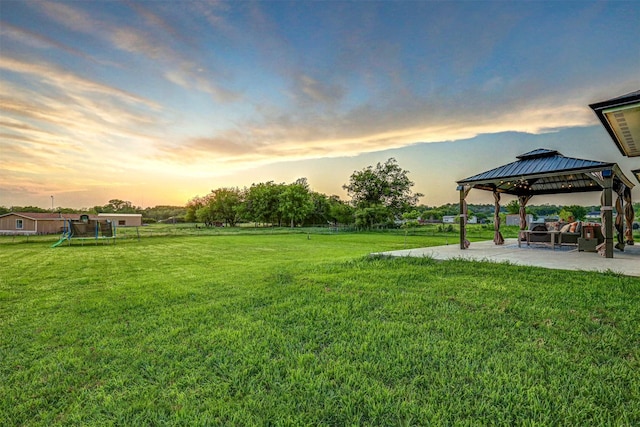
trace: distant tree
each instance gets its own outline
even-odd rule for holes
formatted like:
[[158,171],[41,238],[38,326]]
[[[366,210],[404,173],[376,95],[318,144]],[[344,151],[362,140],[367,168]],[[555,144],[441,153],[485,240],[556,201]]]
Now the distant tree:
[[402,169],[394,158],[390,158],[384,164],[378,163],[375,168],[370,166],[360,171],[356,171],[351,175],[349,183],[342,186],[351,197],[353,206],[359,209],[372,208],[365,217],[370,218],[379,214],[372,216],[372,212],[381,212],[381,207],[385,208],[391,216],[399,217],[405,210],[416,206],[418,199],[423,195],[418,193],[413,194],[411,189],[414,184],[408,177],[408,171]]
[[574,221],[582,221],[585,219],[588,212],[586,208],[582,206],[576,205],[572,205],[563,207],[559,214],[560,218],[566,221],[572,219],[569,217],[572,217]]
[[285,186],[284,184],[276,184],[272,181],[268,181],[270,182],[254,184],[245,192],[245,199],[244,214],[247,220],[257,223],[268,223],[281,225],[282,216],[279,207],[280,196]]
[[50,209],[45,209],[34,206],[12,206],[9,211],[14,212],[24,212],[39,213],[43,213],[50,212]]
[[344,224],[346,225],[353,224],[355,220],[354,212],[354,208],[350,205],[341,200],[337,195],[333,195],[329,197],[329,218],[328,220],[335,224]]
[[305,224],[326,224],[330,219],[330,213],[331,203],[329,198],[324,194],[312,191],[310,193],[310,198],[313,205],[313,209],[307,216],[305,219]]
[[[143,216],[143,221],[146,223],[150,223],[151,218],[156,221],[166,220],[166,219],[174,217],[185,217],[186,221],[187,209],[185,206],[158,205],[154,207],[148,207],[140,212]],[[196,218],[193,218],[185,222],[194,222]]]
[[213,190],[209,196],[209,206],[212,212],[212,216],[215,221],[220,221],[224,222],[230,226],[235,226],[239,217],[239,207],[242,202],[241,191],[237,188],[218,188],[220,189]]
[[506,206],[505,204],[505,208],[508,214],[517,214],[519,213],[520,205],[518,200],[516,199],[515,199],[510,201]]
[[210,206],[207,204],[202,206],[195,211],[195,218],[197,222],[203,222],[208,228],[214,225],[215,219],[214,214]]
[[295,182],[285,186],[280,194],[278,208],[282,218],[286,220],[290,223],[292,229],[296,223],[302,223],[306,216],[313,211],[314,206],[309,189],[306,178],[301,178]]
[[3,206],[0,206],[0,215],[5,214],[11,212],[11,210],[10,209]]
[[552,215],[556,215],[560,212],[561,208],[555,205],[544,204],[546,205],[532,205],[527,207],[527,212],[530,213],[536,217],[543,217]]
[[415,209],[411,211],[403,213],[402,217],[404,221],[403,226],[404,228],[415,227],[419,225],[419,219],[421,216],[421,211]]
[[102,206],[95,206],[92,210],[96,213],[138,213],[138,211],[142,211],[142,209],[134,206],[132,204],[130,201],[126,201],[119,199],[110,199],[108,203]]
[[386,226],[392,223],[394,217],[392,211],[387,207],[379,204],[377,205],[373,205],[366,207],[359,208],[355,210],[355,223],[357,227],[367,228],[371,229],[377,226]]
[[206,204],[206,199],[196,196],[187,202],[186,208],[185,221],[188,222],[197,222],[197,211],[201,208]]
[[203,222],[206,226],[211,226],[215,223],[219,222],[227,224],[229,226],[235,226],[239,218],[240,206],[242,202],[242,192],[237,188],[218,188],[202,198],[191,199],[187,215],[187,219],[191,219],[193,214],[198,222]]

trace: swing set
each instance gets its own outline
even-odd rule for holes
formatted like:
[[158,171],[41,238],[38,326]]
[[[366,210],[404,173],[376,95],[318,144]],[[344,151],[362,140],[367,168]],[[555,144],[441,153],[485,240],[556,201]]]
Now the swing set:
[[83,214],[79,220],[64,219],[62,234],[58,241],[52,245],[52,248],[59,246],[66,241],[70,246],[72,240],[78,240],[84,243],[85,241],[94,240],[96,244],[100,241],[105,242],[111,242],[115,244],[116,234],[116,226],[114,222],[110,220],[106,220],[90,219],[89,215]]

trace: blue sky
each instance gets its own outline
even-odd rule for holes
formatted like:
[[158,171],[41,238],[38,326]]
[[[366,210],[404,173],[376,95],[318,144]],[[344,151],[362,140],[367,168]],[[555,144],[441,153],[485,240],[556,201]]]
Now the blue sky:
[[[57,206],[90,207],[118,197],[136,205],[183,204],[190,198],[224,186],[246,186],[263,181],[290,182],[305,176],[315,191],[346,196],[341,188],[353,171],[394,156],[410,174],[426,205],[456,202],[455,181],[514,160],[516,155],[540,147],[556,149],[568,156],[618,162],[624,171],[640,167],[637,161],[622,157],[587,105],[640,89],[640,3],[631,1],[599,2],[368,1],[350,2],[328,1],[270,2],[166,1],[1,1],[0,12],[0,205],[49,205],[54,194]],[[598,195],[558,202],[598,204]],[[487,196],[471,194],[470,201],[491,202]]]

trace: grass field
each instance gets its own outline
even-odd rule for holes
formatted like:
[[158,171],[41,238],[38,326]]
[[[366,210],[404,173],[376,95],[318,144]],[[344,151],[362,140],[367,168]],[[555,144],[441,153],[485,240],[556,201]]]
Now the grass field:
[[62,246],[51,250],[51,238],[21,243],[6,237],[0,243],[0,425],[336,425],[640,425],[640,280],[613,274],[558,271],[499,264],[421,259],[387,259],[367,257],[370,252],[441,244],[450,237],[383,233],[289,234],[250,233],[246,234],[128,239],[113,245]]

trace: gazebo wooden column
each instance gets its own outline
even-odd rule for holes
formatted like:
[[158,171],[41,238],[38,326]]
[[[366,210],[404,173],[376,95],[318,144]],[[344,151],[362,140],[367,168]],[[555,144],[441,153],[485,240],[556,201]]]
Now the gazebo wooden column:
[[470,246],[470,242],[466,239],[466,229],[468,210],[467,211],[466,197],[471,189],[472,187],[468,185],[466,186],[462,185],[457,187],[460,193],[459,214],[460,236],[460,249],[466,249]]
[[526,206],[532,196],[530,195],[520,195],[519,197],[518,195],[519,206],[520,226],[520,230],[526,230],[528,223],[527,225],[526,216]]
[[494,190],[493,192],[494,202],[494,238],[493,240],[495,245],[500,245],[504,244],[504,239],[500,231],[500,225],[501,225],[499,213],[500,213],[500,200],[501,198],[500,193]]
[[632,202],[631,189],[625,186],[623,198],[625,203],[624,210],[626,225],[625,236],[626,240],[626,244],[630,245],[634,245],[633,232],[633,222],[635,215]]
[[602,173],[604,183],[603,190],[603,201],[601,208],[602,212],[605,240],[604,254],[606,258],[613,258],[614,239],[613,208],[613,200],[612,196],[613,190],[613,172],[610,170],[604,170]]

